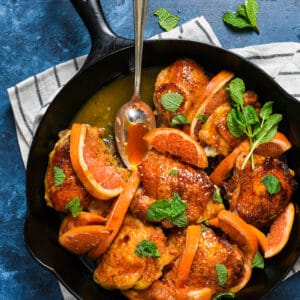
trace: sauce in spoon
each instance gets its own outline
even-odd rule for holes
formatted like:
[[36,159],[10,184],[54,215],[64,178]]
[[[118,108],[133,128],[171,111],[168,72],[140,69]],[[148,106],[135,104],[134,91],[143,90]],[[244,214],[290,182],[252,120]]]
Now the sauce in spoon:
[[117,114],[115,122],[115,137],[118,150],[121,157],[125,165],[132,170],[136,170],[138,163],[143,157],[147,150],[145,142],[143,139],[144,134],[155,127],[155,118],[152,109],[145,103],[141,100],[140,93],[141,71],[143,45],[144,29],[145,25],[148,0],[134,0],[134,13],[135,35],[135,67],[134,90],[133,96],[129,102],[123,105]]

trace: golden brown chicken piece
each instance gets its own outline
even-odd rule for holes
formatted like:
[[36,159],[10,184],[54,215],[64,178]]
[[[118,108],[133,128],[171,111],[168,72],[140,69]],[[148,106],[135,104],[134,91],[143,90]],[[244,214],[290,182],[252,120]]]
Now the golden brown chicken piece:
[[[244,257],[242,252],[235,244],[231,244],[227,239],[218,235],[210,228],[205,227],[200,233],[200,240],[197,252],[194,258],[185,287],[199,289],[207,287],[211,289],[213,294],[218,292],[231,290],[230,288],[237,285],[240,281],[244,274]],[[154,300],[177,299],[175,285],[178,275],[178,269],[181,257],[180,255],[165,274],[161,280],[155,282],[152,286],[145,290],[141,291],[136,291],[128,290],[125,294],[130,300]],[[181,254],[185,244],[185,229],[180,232],[170,236],[170,247],[177,250]],[[225,284],[220,285],[216,269],[217,264],[225,265],[228,276]]]
[[[64,211],[67,203],[75,197],[79,197],[81,206],[87,208],[90,202],[93,198],[88,192],[82,184],[76,175],[72,167],[70,156],[70,130],[65,130],[60,134],[60,138],[56,144],[52,152],[50,153],[48,166],[45,178],[45,197],[47,204],[53,208],[58,211]],[[56,186],[54,180],[54,167],[61,169],[65,175],[65,178],[61,184]]]
[[[174,193],[178,193],[183,201],[187,203],[187,210],[186,210],[188,221],[191,223],[196,222],[205,209],[209,200],[212,199],[212,194],[214,190],[214,187],[206,173],[201,170],[196,170],[191,167],[173,159],[157,153],[152,150],[145,159],[139,164],[139,170],[141,175],[142,191],[138,192],[132,201],[131,207],[131,211],[136,215],[145,220],[147,210],[151,203],[157,200],[167,199],[171,199]],[[175,174],[172,174],[172,170],[176,170]]]
[[210,156],[220,155],[227,156],[229,152],[239,144],[241,140],[231,135],[227,126],[227,116],[231,109],[230,103],[226,103],[219,106],[210,116],[203,125],[198,134],[201,143],[208,146],[209,150],[207,151],[207,155]]
[[[131,288],[136,289],[145,289],[160,277],[161,277],[163,268],[171,262],[175,257],[168,248],[167,240],[161,228],[146,225],[138,219],[128,214],[116,238],[109,249],[100,259],[100,261],[94,273],[94,280],[106,289],[115,289],[126,290]],[[135,252],[138,244],[145,240],[153,242],[156,246],[161,256],[156,258],[138,256]]]
[[[242,152],[237,158],[233,176],[230,180],[227,187],[227,191],[230,203],[230,209],[235,212],[248,223],[262,229],[270,226],[276,216],[281,212],[282,212],[289,202],[296,184],[287,165],[278,159],[269,157],[265,157],[257,155],[254,156],[255,168],[253,171],[250,163],[249,162],[242,171],[241,167],[244,161],[246,154]],[[262,181],[265,175],[271,175],[276,177],[280,184],[280,189],[278,193],[273,194],[269,193]]]
[[[164,125],[170,124],[171,119],[178,114],[181,113],[187,116],[192,109],[194,109],[195,104],[199,105],[199,101],[209,81],[209,79],[203,68],[199,66],[196,62],[190,59],[181,59],[176,61],[172,64],[161,71],[157,77],[155,85],[155,89],[153,101],[155,105],[158,115],[167,123]],[[169,112],[162,106],[160,98],[164,93],[177,93],[183,96],[184,102],[177,111],[173,113]]]

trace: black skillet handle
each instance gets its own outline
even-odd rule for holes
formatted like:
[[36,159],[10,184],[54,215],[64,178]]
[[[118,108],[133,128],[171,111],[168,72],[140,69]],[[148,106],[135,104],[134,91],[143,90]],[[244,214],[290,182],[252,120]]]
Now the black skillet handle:
[[107,23],[101,6],[98,0],[70,0],[72,4],[81,18],[85,25],[89,33],[92,43],[90,52],[81,70],[85,69],[99,60],[112,52],[133,44],[133,40],[126,39],[115,35],[109,27]]

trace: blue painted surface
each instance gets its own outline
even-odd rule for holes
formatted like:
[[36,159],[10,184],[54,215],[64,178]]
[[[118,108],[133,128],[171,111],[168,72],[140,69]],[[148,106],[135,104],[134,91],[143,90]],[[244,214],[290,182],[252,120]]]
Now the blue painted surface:
[[[27,251],[23,239],[23,226],[26,209],[25,188],[24,181],[25,173],[18,149],[12,113],[8,100],[6,89],[20,81],[49,67],[77,56],[87,53],[90,47],[90,41],[85,29],[68,0],[0,0],[0,131],[0,237],[0,299],[61,299],[57,282],[53,275],[38,264],[34,260]],[[292,41],[299,42],[300,38],[300,0],[258,0],[260,11],[258,19],[261,34],[257,36],[254,32],[236,33],[222,24],[221,16],[228,9],[234,10],[242,1],[232,0],[212,0],[208,1],[200,0],[181,1],[177,0],[151,0],[146,30],[146,38],[161,31],[152,12],[159,7],[164,7],[181,17],[181,23],[199,15],[204,15],[211,25],[225,48],[243,47],[248,45],[272,42]],[[126,37],[133,37],[132,10],[131,0],[101,0],[102,4],[109,23],[114,31],[119,35]],[[284,299],[296,299],[296,294],[289,293]],[[275,299],[280,299],[277,293]],[[297,279],[293,281],[294,287]]]

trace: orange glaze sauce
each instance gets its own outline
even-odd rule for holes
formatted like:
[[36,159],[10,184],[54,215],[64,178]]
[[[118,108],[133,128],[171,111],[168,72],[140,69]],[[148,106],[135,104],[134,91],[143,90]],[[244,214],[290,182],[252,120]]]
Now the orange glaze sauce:
[[143,138],[145,134],[146,134],[148,130],[146,125],[141,123],[139,124],[131,123],[133,124],[129,124],[127,135],[128,133],[127,140],[127,149],[128,161],[137,168],[138,163],[143,159],[146,154],[148,150],[148,146],[146,142]]

